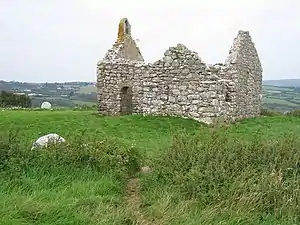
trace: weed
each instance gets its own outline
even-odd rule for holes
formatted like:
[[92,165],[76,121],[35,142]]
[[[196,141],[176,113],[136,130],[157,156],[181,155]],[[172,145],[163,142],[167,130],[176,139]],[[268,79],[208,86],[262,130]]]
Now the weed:
[[209,134],[204,132],[198,135],[178,134],[174,137],[171,147],[157,157],[154,163],[154,172],[145,179],[144,186],[147,196],[147,189],[159,187],[167,187],[177,191],[178,197],[185,201],[196,200],[198,210],[206,210],[212,207],[216,207],[220,210],[215,212],[210,216],[217,217],[222,216],[226,211],[237,212],[237,217],[254,215],[259,216],[271,215],[279,221],[291,218],[300,221],[300,210],[298,206],[300,199],[300,193],[299,189],[300,181],[300,142],[296,135],[291,134],[280,139],[267,141],[258,138],[251,141],[246,141],[240,138],[229,136],[223,129],[221,133],[215,130]]

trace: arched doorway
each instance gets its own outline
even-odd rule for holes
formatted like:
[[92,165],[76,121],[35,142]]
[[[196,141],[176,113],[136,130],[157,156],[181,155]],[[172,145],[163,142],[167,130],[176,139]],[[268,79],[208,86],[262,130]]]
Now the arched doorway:
[[120,111],[121,115],[127,115],[132,114],[132,88],[127,86],[125,86],[121,88],[121,98]]

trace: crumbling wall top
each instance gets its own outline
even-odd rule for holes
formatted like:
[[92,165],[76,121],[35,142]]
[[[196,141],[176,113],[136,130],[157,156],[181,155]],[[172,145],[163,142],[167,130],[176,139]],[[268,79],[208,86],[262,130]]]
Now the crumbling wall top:
[[200,64],[205,67],[206,67],[206,65],[199,56],[198,53],[189,49],[184,45],[180,43],[173,47],[169,47],[164,53],[164,56],[160,59],[153,64],[155,64],[163,62],[163,63],[168,65],[169,64],[175,65],[175,66],[180,64],[188,66],[191,65],[195,65],[195,63],[200,66]]
[[118,32],[117,43],[121,43],[124,42],[125,36],[131,36],[131,26],[127,18],[124,18],[120,20],[118,28]]
[[262,66],[256,49],[251,37],[249,31],[244,31],[240,30],[239,29],[238,34],[236,38],[235,37],[233,43],[229,51],[229,54],[226,60],[225,59],[225,64],[228,65],[236,64],[238,65],[247,63],[250,67],[254,67],[258,68],[262,71]]
[[138,47],[134,39],[132,38],[131,33],[131,26],[127,18],[123,18],[120,22],[118,28],[118,34],[116,42],[114,44],[111,49],[109,49],[105,55],[104,59],[101,61],[106,62],[113,62],[111,63],[120,62],[128,62],[132,61],[139,62],[143,62],[144,60],[139,48]]
[[[205,64],[196,51],[192,51],[182,44],[178,44],[174,47],[169,47],[165,52],[163,57],[155,62],[148,64],[151,65],[155,65],[160,63],[176,65],[178,63],[189,66],[200,65],[207,68],[212,71],[217,70],[226,70],[233,65],[249,64],[249,67],[254,67],[259,69],[257,70],[262,70],[260,61],[256,49],[249,33],[249,31],[245,31],[239,30],[237,36],[234,40],[225,63],[218,63],[213,66]],[[145,64],[143,57],[139,49],[131,35],[131,26],[127,18],[124,18],[120,20],[118,27],[118,34],[117,39],[112,48],[108,50],[102,62],[121,64]]]

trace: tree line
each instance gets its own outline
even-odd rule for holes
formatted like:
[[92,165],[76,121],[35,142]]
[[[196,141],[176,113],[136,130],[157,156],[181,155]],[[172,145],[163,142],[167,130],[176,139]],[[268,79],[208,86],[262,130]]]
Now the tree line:
[[11,92],[3,91],[1,91],[0,96],[0,107],[15,107],[30,108],[32,104],[31,101],[30,97],[29,97],[25,95],[18,95]]

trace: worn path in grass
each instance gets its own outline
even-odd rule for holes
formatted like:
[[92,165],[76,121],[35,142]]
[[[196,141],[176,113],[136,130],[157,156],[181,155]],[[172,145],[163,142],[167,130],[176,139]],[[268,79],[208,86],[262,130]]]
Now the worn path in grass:
[[135,218],[137,225],[154,225],[161,224],[156,221],[146,217],[141,211],[140,206],[141,206],[140,187],[140,180],[137,176],[133,178],[129,179],[127,186],[126,193],[125,202],[128,208],[127,209],[132,213]]

